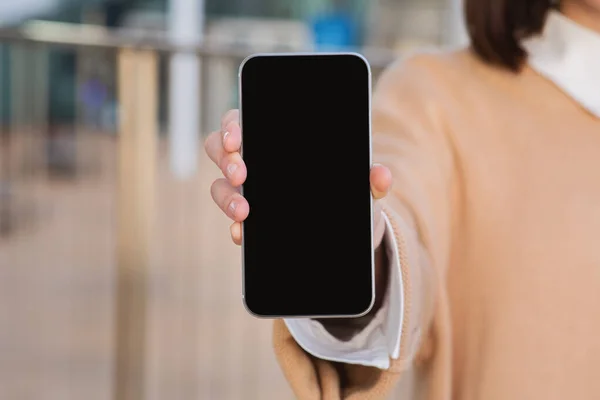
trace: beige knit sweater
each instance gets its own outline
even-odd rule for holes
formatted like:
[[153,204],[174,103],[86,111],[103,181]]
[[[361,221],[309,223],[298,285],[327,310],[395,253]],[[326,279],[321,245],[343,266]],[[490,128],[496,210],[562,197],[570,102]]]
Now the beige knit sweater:
[[299,347],[280,320],[274,324],[274,344],[279,363],[299,400],[385,399],[408,368],[415,368],[429,400],[537,400],[600,399],[600,121],[547,80],[528,68],[518,75],[483,64],[468,51],[441,55],[421,55],[391,67],[378,82],[373,106],[374,160],[389,166],[394,176],[393,190],[385,204],[399,245],[405,300],[400,358],[386,371],[351,365],[336,365],[310,356]]

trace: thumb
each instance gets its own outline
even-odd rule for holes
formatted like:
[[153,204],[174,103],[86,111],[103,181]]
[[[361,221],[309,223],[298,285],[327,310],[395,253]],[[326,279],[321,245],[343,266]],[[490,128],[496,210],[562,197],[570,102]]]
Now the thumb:
[[374,164],[371,169],[370,177],[371,189],[373,196],[375,200],[373,208],[373,239],[375,248],[379,247],[385,232],[385,223],[382,214],[382,206],[379,200],[386,196],[391,187],[392,181],[392,176],[390,170],[386,167],[380,164]]
[[371,169],[370,176],[370,180],[371,190],[374,198],[378,200],[384,197],[388,192],[391,186],[392,182],[392,176],[390,170],[386,167],[380,164],[374,164]]

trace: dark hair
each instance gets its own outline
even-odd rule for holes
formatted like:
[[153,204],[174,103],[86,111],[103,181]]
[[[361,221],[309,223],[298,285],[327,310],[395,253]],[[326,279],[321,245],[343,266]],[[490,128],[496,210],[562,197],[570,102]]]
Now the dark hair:
[[540,32],[543,28],[549,10],[555,7],[556,1],[550,0],[465,0],[465,6],[466,20],[468,32],[471,40],[471,48],[478,56],[486,62],[499,65],[512,71],[518,72],[526,60],[527,54],[520,43],[522,39]]

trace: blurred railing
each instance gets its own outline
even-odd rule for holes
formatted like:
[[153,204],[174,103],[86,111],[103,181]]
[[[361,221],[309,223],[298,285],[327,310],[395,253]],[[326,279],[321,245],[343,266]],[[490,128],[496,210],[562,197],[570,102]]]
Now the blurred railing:
[[[107,399],[124,400],[167,399],[283,399],[292,397],[270,351],[270,323],[247,317],[241,305],[238,250],[230,244],[226,220],[211,203],[207,186],[219,173],[202,157],[195,175],[185,182],[173,178],[168,166],[165,137],[160,119],[160,100],[166,98],[161,85],[165,58],[180,52],[198,55],[203,62],[218,59],[232,61],[224,65],[237,69],[240,60],[252,52],[273,51],[267,47],[242,48],[232,45],[197,43],[178,45],[163,34],[129,30],[110,30],[100,27],[37,22],[14,29],[0,29],[0,46],[19,56],[20,62],[0,62],[11,70],[10,87],[0,87],[1,98],[12,103],[3,116],[0,147],[0,399]],[[48,51],[61,51],[85,60],[111,60],[118,121],[115,137],[110,130],[90,123],[79,111],[73,119],[48,118],[57,113],[48,93],[58,67],[48,61]],[[362,49],[376,75],[397,56],[384,50]],[[207,92],[201,93],[202,107],[211,102]]]
[[[128,49],[147,50],[159,53],[194,53],[202,57],[214,57],[243,58],[252,53],[263,52],[274,52],[272,46],[255,42],[250,50],[247,46],[219,44],[208,44],[204,41],[193,42],[185,44],[177,43],[170,38],[168,34],[161,32],[123,28],[113,29],[97,26],[39,21],[27,23],[23,27],[6,29],[0,28],[0,41],[7,43],[20,43],[68,48]],[[339,51],[358,51],[368,59],[372,67],[376,69],[384,68],[398,56],[394,53],[385,49],[362,48],[360,49],[339,49]]]

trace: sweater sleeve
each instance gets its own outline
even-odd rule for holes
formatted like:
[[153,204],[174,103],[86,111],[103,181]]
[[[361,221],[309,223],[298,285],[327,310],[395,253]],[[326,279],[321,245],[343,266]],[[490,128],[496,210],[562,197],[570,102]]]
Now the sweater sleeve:
[[273,338],[276,355],[285,375],[297,397],[302,400],[333,400],[346,399],[351,400],[384,399],[391,393],[403,372],[417,360],[426,363],[436,356],[435,325],[431,323],[437,312],[436,301],[442,286],[444,272],[448,261],[455,200],[454,163],[452,148],[443,128],[435,100],[437,84],[427,56],[420,56],[392,65],[382,75],[377,83],[372,105],[374,161],[389,166],[393,176],[393,188],[384,201],[384,210],[393,229],[403,290],[402,324],[399,357],[391,360],[386,370],[356,364],[333,362],[310,355],[294,339],[282,320],[275,321]]

